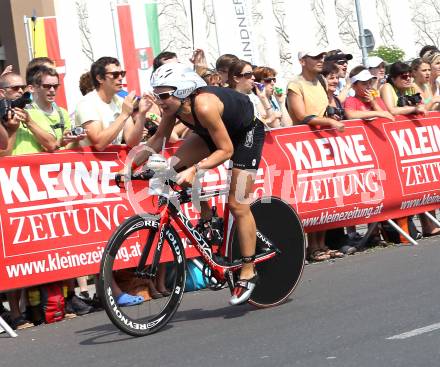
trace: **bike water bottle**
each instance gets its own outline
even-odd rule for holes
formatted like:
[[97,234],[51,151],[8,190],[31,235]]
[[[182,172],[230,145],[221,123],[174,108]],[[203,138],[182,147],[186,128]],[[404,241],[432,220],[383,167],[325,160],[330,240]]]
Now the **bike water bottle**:
[[149,158],[147,164],[147,168],[153,170],[155,173],[153,177],[149,181],[149,186],[148,195],[158,195],[162,194],[165,181],[164,177],[164,173],[168,170],[168,163],[165,157],[160,154],[152,154]]

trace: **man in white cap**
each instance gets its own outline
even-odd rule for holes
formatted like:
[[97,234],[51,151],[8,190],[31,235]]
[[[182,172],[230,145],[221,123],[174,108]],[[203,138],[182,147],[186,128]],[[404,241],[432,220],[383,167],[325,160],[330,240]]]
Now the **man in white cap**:
[[[325,112],[329,103],[324,79],[320,74],[323,69],[324,58],[327,53],[321,49],[310,49],[298,53],[298,57],[302,68],[301,74],[295,77],[287,86],[287,106],[289,114],[294,124],[307,124],[311,126],[327,126],[335,129],[339,132],[343,132],[345,127],[343,122],[337,120],[329,117],[324,117]],[[325,231],[309,233],[308,238],[308,259],[312,261],[323,261],[328,260],[331,256],[320,250],[325,246]]]
[[366,65],[372,75],[376,77],[375,81],[373,83],[373,88],[377,90],[379,90],[382,85],[386,82],[385,71],[385,63],[383,59],[377,56],[371,56],[367,58],[367,62]]
[[373,89],[372,85],[376,77],[369,72],[363,65],[353,68],[350,74],[350,79],[352,87],[355,93],[355,97],[347,97],[345,104],[345,110],[346,116],[350,119],[369,119],[382,117],[387,119],[394,120],[393,116],[387,109],[384,102],[380,97],[377,91]]
[[326,52],[321,49],[311,49],[298,52],[298,56],[302,69],[301,74],[295,77],[287,86],[287,105],[289,114],[295,124],[308,124],[312,126],[328,126],[333,127],[340,131],[344,131],[344,123],[331,118],[324,117],[325,111],[328,105],[328,99],[325,87],[325,80],[319,75],[322,71],[324,59]]

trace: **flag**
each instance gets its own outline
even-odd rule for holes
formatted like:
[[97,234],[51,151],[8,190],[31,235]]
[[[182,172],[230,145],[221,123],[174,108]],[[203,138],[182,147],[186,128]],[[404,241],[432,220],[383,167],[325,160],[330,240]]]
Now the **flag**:
[[147,90],[149,84],[148,69],[152,66],[154,57],[160,52],[160,44],[157,9],[157,5],[155,1],[145,1],[133,0],[126,4],[117,5],[117,12],[118,22],[117,27],[119,31],[122,59],[123,64],[126,71],[127,91],[135,90],[138,95],[143,91]]

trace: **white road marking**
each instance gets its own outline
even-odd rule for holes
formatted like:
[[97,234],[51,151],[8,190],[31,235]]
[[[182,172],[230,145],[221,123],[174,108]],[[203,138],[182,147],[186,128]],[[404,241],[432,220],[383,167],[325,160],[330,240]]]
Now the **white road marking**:
[[430,325],[420,328],[412,330],[411,331],[396,335],[386,338],[388,340],[400,340],[405,339],[416,336],[436,330],[440,329],[440,323],[437,323]]

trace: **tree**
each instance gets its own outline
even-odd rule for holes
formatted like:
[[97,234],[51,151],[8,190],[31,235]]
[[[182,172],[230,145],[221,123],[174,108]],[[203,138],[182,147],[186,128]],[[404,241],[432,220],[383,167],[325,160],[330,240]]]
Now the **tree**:
[[286,19],[286,14],[284,8],[285,4],[285,0],[273,0],[273,12],[275,20],[275,28],[277,33],[279,37],[279,45],[280,55],[281,75],[290,76],[292,73],[292,68],[293,62],[291,50],[290,39],[286,29],[286,24],[289,20]]
[[381,46],[374,50],[369,53],[369,56],[378,56],[388,63],[393,63],[398,61],[402,61],[404,58],[405,54],[403,50],[395,46],[391,46],[389,47],[385,46]]
[[318,26],[316,37],[319,41],[318,47],[319,46],[325,47],[329,44],[327,34],[327,28],[324,20],[325,18],[323,0],[313,0],[312,3],[312,12],[314,16]]
[[353,8],[352,1],[348,2],[345,0],[335,0],[335,8],[338,21],[339,34],[341,39],[344,44],[348,46],[347,48],[353,47],[355,44],[358,49],[360,46],[358,38],[357,21]]
[[77,0],[75,4],[77,12],[78,22],[81,38],[81,49],[82,53],[86,56],[89,61],[94,62],[94,57],[93,48],[90,40],[91,36],[91,32],[88,25],[88,18],[89,18],[87,6],[84,0]]
[[380,35],[384,43],[390,45],[394,44],[394,36],[393,29],[391,24],[391,20],[390,11],[388,6],[386,0],[376,0],[376,6],[378,10],[379,17],[379,21]]
[[412,0],[411,7],[413,14],[412,21],[417,33],[416,44],[422,47],[428,44],[436,45],[440,45],[440,4],[438,0]]

